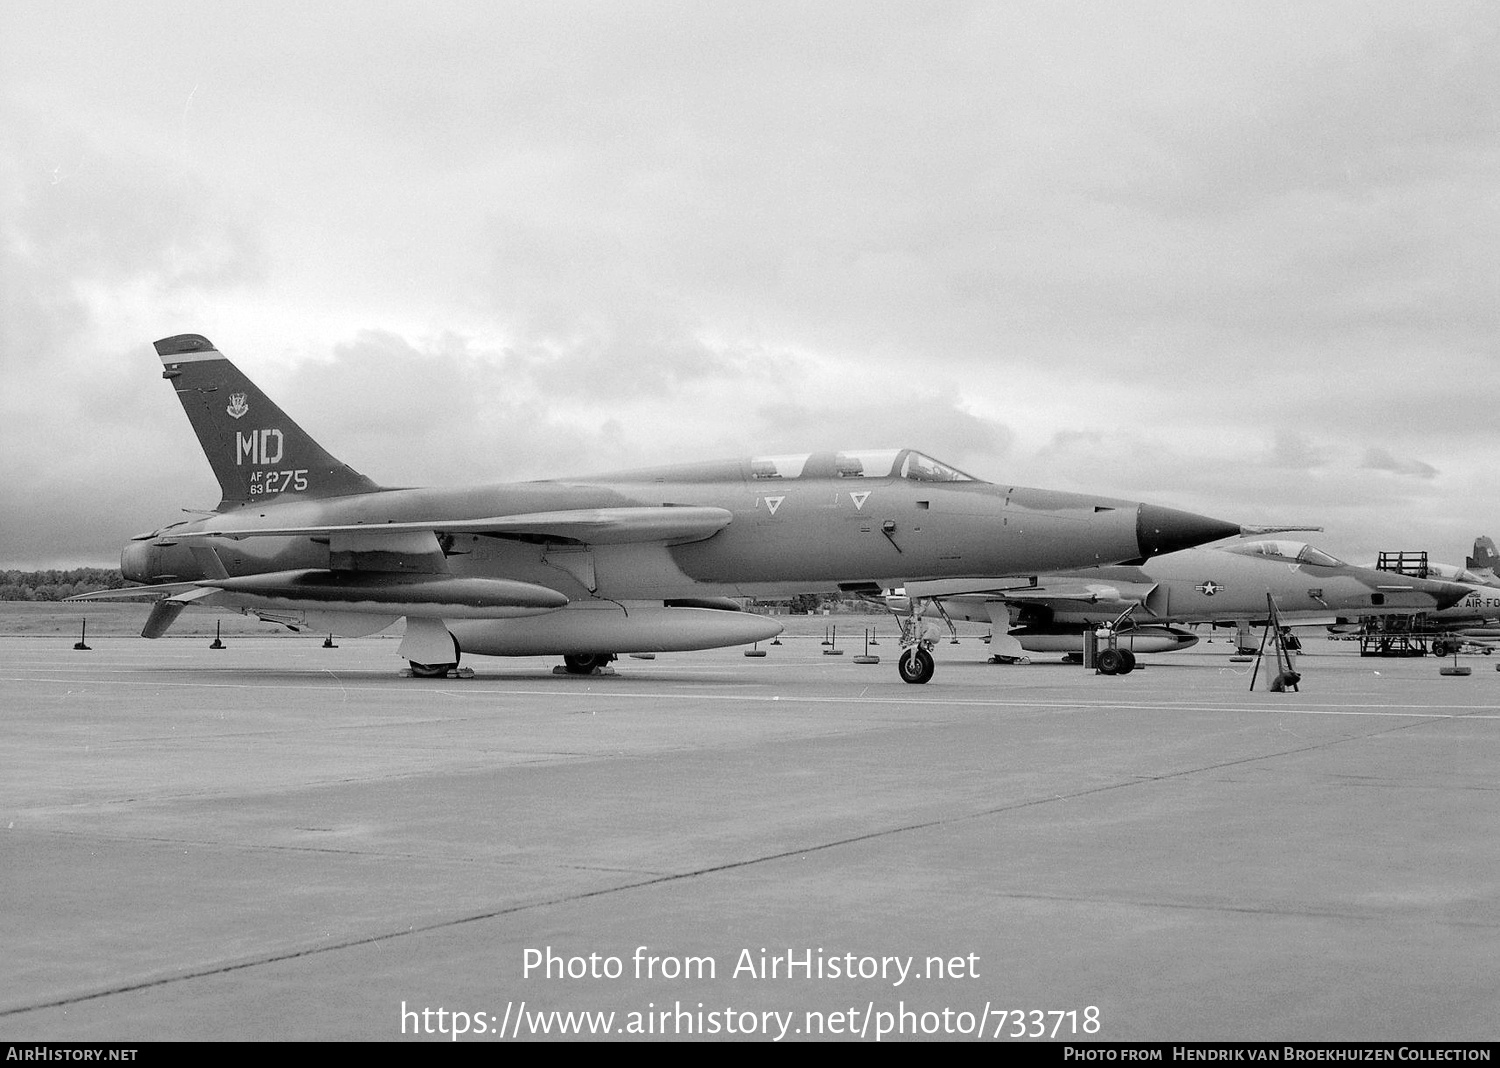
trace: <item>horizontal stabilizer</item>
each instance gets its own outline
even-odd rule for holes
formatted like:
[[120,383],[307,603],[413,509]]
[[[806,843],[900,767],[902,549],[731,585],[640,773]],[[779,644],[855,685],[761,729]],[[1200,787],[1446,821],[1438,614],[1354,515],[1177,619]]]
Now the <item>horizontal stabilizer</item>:
[[662,541],[678,544],[706,539],[728,525],[733,518],[730,510],[708,506],[639,506],[629,507],[571,510],[474,519],[441,519],[400,522],[297,526],[235,527],[184,533],[173,536],[183,540],[202,538],[298,537],[380,535],[423,531],[557,539],[592,544],[609,544]]
[[169,629],[189,603],[215,594],[217,591],[206,588],[198,588],[175,596],[164,598],[155,603],[141,632],[141,636],[150,639],[158,638]]
[[159,638],[169,629],[186,607],[186,602],[163,599],[154,605],[141,631],[141,636],[150,639]]
[[200,582],[176,582],[153,585],[145,585],[115,589],[102,590],[70,596],[65,601],[108,600],[130,599],[153,596],[176,596],[199,588]]

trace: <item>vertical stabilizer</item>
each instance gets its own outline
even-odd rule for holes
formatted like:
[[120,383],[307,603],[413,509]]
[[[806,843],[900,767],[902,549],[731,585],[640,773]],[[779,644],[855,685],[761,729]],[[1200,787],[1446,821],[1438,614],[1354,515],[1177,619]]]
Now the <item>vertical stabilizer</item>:
[[172,383],[222,489],[220,512],[253,502],[268,503],[280,498],[322,498],[374,491],[381,487],[329,454],[201,335],[185,334],[157,341],[154,346],[164,365],[163,377]]
[[1500,563],[1500,557],[1497,553],[1494,541],[1487,536],[1479,536],[1474,543],[1472,555],[1467,559],[1466,568],[1472,571],[1483,573],[1497,574],[1496,568]]

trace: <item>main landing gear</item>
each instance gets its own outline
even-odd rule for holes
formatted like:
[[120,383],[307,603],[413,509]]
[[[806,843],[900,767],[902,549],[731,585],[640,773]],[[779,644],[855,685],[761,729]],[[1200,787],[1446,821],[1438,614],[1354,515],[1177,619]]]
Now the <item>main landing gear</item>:
[[610,653],[594,653],[590,654],[564,654],[564,673],[575,675],[589,675],[607,668],[608,664],[616,659],[616,654]]
[[[440,622],[427,619],[407,619],[407,639],[402,640],[402,652],[407,652],[408,674],[413,678],[474,678],[474,672],[466,667],[459,667],[459,640]],[[413,660],[413,655],[420,655],[423,660]]]

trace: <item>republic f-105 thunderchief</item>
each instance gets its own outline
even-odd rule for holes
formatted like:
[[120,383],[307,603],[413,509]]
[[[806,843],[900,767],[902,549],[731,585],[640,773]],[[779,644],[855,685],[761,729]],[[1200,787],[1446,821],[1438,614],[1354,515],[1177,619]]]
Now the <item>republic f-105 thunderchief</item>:
[[[222,499],[208,518],[178,522],[132,539],[122,551],[121,573],[139,585],[110,595],[160,594],[141,633],[160,637],[188,604],[234,610],[314,633],[366,636],[406,620],[400,651],[418,677],[456,672],[461,655],[562,655],[568,672],[588,674],[621,654],[714,648],[769,639],[782,629],[775,620],[741,611],[734,598],[762,598],[833,589],[866,592],[925,579],[1031,572],[1144,559],[1239,533],[1238,526],[1191,513],[1124,500],[990,484],[909,449],[765,456],[593,476],[446,489],[382,487],[329,454],[202,336],[187,334],[158,341],[155,349],[220,484]],[[900,672],[907,682],[926,682],[934,670],[930,651],[914,642],[900,656]]]
[[910,584],[898,604],[904,608],[911,599],[935,599],[948,617],[990,623],[994,628],[990,646],[1000,660],[1021,660],[1024,653],[1063,653],[1067,659],[1083,656],[1085,628],[1112,627],[1116,639],[1106,674],[1128,673],[1135,665],[1135,654],[1169,651],[1195,645],[1198,636],[1176,624],[1211,624],[1238,628],[1237,647],[1254,653],[1248,629],[1267,623],[1269,594],[1284,625],[1328,626],[1337,619],[1437,611],[1462,601],[1471,589],[1458,583],[1350,565],[1300,540],[1256,539],[1207,548],[1191,548],[1161,556],[1136,566],[1113,566],[992,581],[985,589],[961,580]]

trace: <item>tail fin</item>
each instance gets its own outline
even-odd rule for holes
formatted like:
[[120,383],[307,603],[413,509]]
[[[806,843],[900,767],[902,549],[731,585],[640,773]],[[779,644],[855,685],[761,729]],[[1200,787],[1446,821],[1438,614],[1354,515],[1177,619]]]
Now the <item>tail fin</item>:
[[379,486],[330,455],[202,336],[188,333],[157,341],[154,346],[165,367],[163,377],[171,381],[222,489],[219,511],[235,509],[253,501],[265,503],[281,498],[324,498],[379,490]]
[[1474,543],[1472,555],[1467,560],[1466,567],[1473,571],[1488,571],[1492,573],[1500,574],[1496,569],[1500,562],[1500,554],[1497,554],[1494,541],[1487,536],[1479,536]]

